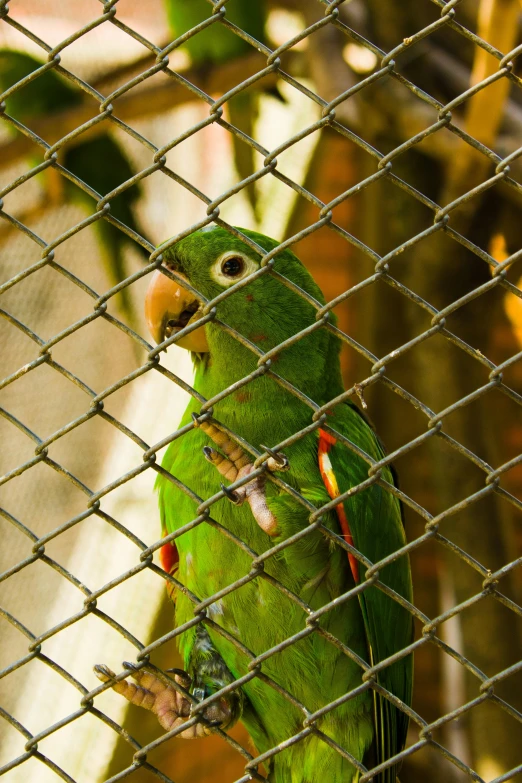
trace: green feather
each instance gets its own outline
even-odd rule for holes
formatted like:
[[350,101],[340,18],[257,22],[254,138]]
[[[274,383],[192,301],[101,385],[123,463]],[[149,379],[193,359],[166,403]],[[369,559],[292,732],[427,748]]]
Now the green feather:
[[[271,483],[267,484],[267,500],[278,522],[278,535],[271,540],[256,523],[247,504],[237,507],[225,499],[211,506],[211,518],[193,525],[200,500],[217,493],[221,477],[204,459],[200,449],[210,441],[199,427],[172,442],[162,465],[176,479],[158,478],[162,519],[168,533],[190,525],[176,541],[180,557],[178,578],[197,600],[204,600],[251,572],[251,558],[229,535],[236,536],[258,555],[309,525],[309,511]],[[264,562],[268,580],[261,574],[208,607],[208,634],[216,666],[224,665],[235,679],[248,673],[249,656],[242,651],[246,646],[256,657],[305,629],[307,614],[276,585],[282,585],[315,611],[355,586],[346,554],[316,530]],[[313,713],[361,685],[362,670],[356,661],[316,631],[264,660],[260,671]],[[265,352],[315,322],[315,307],[267,273],[218,303],[216,316]],[[262,442],[273,446],[311,424],[312,410],[275,381],[268,373],[214,404],[214,418],[260,450]],[[337,604],[321,617],[320,627],[368,663],[370,645],[378,661],[411,641],[411,619],[394,619],[394,606],[374,587],[359,600],[356,596]],[[372,690],[365,690],[327,713],[317,722],[317,728],[362,763],[375,744],[382,742],[379,761],[400,750],[405,734],[399,718],[382,703],[382,717],[375,717]],[[343,391],[339,363],[339,340],[322,326],[273,358],[271,369],[321,406]],[[303,730],[304,713],[267,682],[256,677],[243,686],[242,718],[259,752],[265,752]],[[360,775],[348,760],[313,733],[271,758],[269,779],[275,783],[314,783],[320,779],[336,783],[356,783]],[[360,550],[373,562],[404,542],[398,503],[376,484],[346,504]],[[211,275],[219,255],[230,250],[245,253],[258,264],[259,256],[222,228],[216,228],[191,234],[165,253],[167,263],[187,276],[192,285],[209,299],[225,290]],[[196,357],[195,389],[208,400],[257,368],[257,356],[211,321],[205,328],[211,354]],[[283,479],[316,508],[330,501],[318,468],[318,435],[316,429],[284,450],[291,464]],[[378,460],[381,453],[378,441],[368,424],[349,406],[342,405],[327,422]],[[289,250],[276,255],[275,269],[322,305],[325,298],[306,270]],[[367,465],[339,444],[334,458],[344,487],[367,478]],[[388,566],[381,578],[408,598],[412,591],[406,557],[400,566]],[[179,637],[188,671],[198,671],[197,635],[193,627]],[[409,704],[406,670],[397,674],[390,669],[382,674],[382,684]],[[194,618],[194,604],[184,591],[177,591],[176,623],[180,625]],[[263,249],[272,250],[278,243],[262,235],[241,229]],[[334,512],[324,515],[324,524],[340,535],[341,531]],[[180,424],[186,425],[201,405],[193,399]],[[244,647],[239,648],[218,632],[221,627]],[[380,783],[396,780],[393,770]]]

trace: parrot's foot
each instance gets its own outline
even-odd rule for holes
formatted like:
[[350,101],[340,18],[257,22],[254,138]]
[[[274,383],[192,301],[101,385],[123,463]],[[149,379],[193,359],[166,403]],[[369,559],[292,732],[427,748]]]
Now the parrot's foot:
[[[131,703],[152,711],[156,716],[163,729],[170,731],[185,723],[191,716],[192,702],[173,687],[167,685],[155,675],[128,662],[123,662],[124,668],[132,671],[131,675],[137,684],[123,680],[114,682],[116,675],[106,665],[95,665],[94,671],[99,680],[105,683],[114,681],[112,687],[116,692],[122,695]],[[203,737],[211,733],[212,727],[218,725],[225,727],[230,724],[234,716],[231,705],[223,698],[209,706],[202,714],[206,722],[197,722],[177,736],[187,739]],[[176,682],[188,691],[192,684],[192,679],[187,673],[180,670],[172,670]]]
[[[200,422],[193,416],[194,421],[218,446],[225,456],[213,448],[207,446],[203,448],[204,457],[229,481],[234,482],[248,476],[255,468],[249,457],[239,444],[232,441],[230,437],[213,422]],[[265,476],[261,475],[237,489],[231,490],[222,483],[221,488],[227,497],[236,505],[240,505],[246,500],[249,504],[254,518],[263,531],[270,536],[275,536],[277,532],[277,521],[267,504],[265,487],[266,483]],[[288,460],[284,454],[274,451],[268,447],[262,446],[270,455],[266,462],[268,470],[272,472],[289,470]]]
[[[277,520],[267,505],[265,487],[265,477],[261,475],[239,488],[231,490],[221,482],[222,490],[232,503],[239,505],[243,504],[246,500],[249,504],[254,518],[263,531],[272,537],[277,534]],[[238,469],[235,463],[224,457],[213,448],[206,446],[203,450],[205,458],[216,467],[219,472],[231,481],[239,480],[249,475],[254,469],[254,465],[249,462]]]

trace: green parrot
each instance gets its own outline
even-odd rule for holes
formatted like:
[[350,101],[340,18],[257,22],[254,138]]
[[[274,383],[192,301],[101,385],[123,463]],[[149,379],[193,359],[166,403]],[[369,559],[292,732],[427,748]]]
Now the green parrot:
[[[82,136],[67,144],[63,152],[59,153],[59,162],[66,168],[100,194],[105,195],[133,176],[134,172],[132,165],[122,149],[112,136],[105,134],[88,138]],[[82,102],[83,94],[66,82],[61,76],[51,69],[43,73],[6,99],[6,112],[30,128],[32,120],[76,106]],[[102,219],[93,224],[112,286],[126,278],[124,251],[127,244],[137,248],[144,261],[148,258],[144,250],[117,227]],[[4,91],[45,64],[24,52],[4,49],[0,51],[0,91]],[[51,168],[44,173],[48,191],[63,189],[63,198],[78,204],[90,214],[94,211],[95,201],[81,189]],[[111,201],[111,215],[138,233],[143,233],[134,214],[134,205],[140,195],[140,187],[135,184]],[[127,288],[120,292],[122,306],[127,315],[131,317],[131,307]]]
[[[409,718],[382,693],[387,692],[410,706],[412,689],[412,657],[410,653],[378,671],[375,689],[363,685],[364,668],[380,663],[412,643],[412,614],[375,585],[343,600],[344,595],[364,582],[366,567],[338,541],[345,540],[373,564],[406,545],[399,500],[376,482],[332,505],[331,501],[368,479],[369,464],[361,455],[380,461],[385,453],[375,433],[359,409],[349,401],[327,407],[343,390],[339,361],[340,339],[323,325],[272,355],[269,373],[256,373],[259,357],[316,322],[316,311],[309,298],[323,306],[324,296],[302,264],[289,249],[275,255],[275,269],[305,293],[304,298],[270,274],[258,276],[218,303],[216,317],[240,334],[242,343],[212,320],[181,338],[178,344],[194,352],[196,397],[189,403],[179,427],[189,429],[169,445],[158,484],[163,536],[185,528],[185,532],[161,549],[163,566],[184,588],[173,588],[176,626],[188,625],[178,638],[186,671],[177,671],[175,681],[200,701],[249,673],[248,663],[301,632],[301,637],[262,660],[260,674],[215,701],[203,711],[203,718],[227,728],[240,718],[248,730],[258,752],[262,754],[302,732],[304,717],[340,700],[316,720],[315,730],[264,760],[270,783],[357,783],[362,763],[370,769],[389,760],[404,748]],[[164,253],[165,266],[182,276],[209,301],[259,269],[261,256],[222,227],[206,227],[179,241]],[[98,677],[132,702],[153,710],[166,731],[182,726],[190,716],[191,700],[145,669],[124,663],[138,684],[114,680],[115,674],[105,665],[94,667]],[[146,295],[146,317],[155,341],[160,342],[201,318],[196,297],[157,270]],[[230,431],[268,457],[265,471],[238,487],[222,486],[225,495],[210,507],[210,519],[194,524],[199,503],[218,493],[221,479],[234,483],[252,474],[254,458],[229,435]],[[313,529],[264,561],[264,571],[228,592],[228,587],[252,572],[252,558],[308,529],[310,510],[331,504],[321,519],[328,533]],[[406,554],[378,571],[381,582],[408,602],[412,600],[411,572]],[[290,384],[327,411],[326,420],[280,452],[277,445],[311,425],[313,410],[285,387]],[[223,591],[205,610],[209,622],[194,624],[194,601],[204,601]],[[267,252],[277,247],[276,241],[253,231],[238,229]],[[200,720],[179,733],[186,738],[203,736],[212,729]],[[398,771],[396,763],[375,775],[374,783],[395,783]],[[307,632],[306,617],[328,605],[314,630]],[[201,398],[214,399],[211,417],[201,416]],[[385,466],[381,477],[393,485],[395,475]],[[233,386],[252,373],[256,376],[248,384]],[[308,509],[291,495],[295,491],[307,501]],[[291,493],[275,482],[282,478]]]
[[[190,57],[192,64],[203,71],[253,51],[252,46],[238,35],[232,32],[222,23],[216,22],[193,35],[183,44],[183,48]],[[264,0],[234,0],[226,4],[226,19],[240,28],[261,43],[265,42],[266,7]],[[167,13],[172,35],[178,37],[200,24],[212,15],[212,8],[208,0],[165,0]],[[253,87],[228,100],[227,104],[230,120],[232,124],[251,137],[254,135],[254,126],[258,111],[258,94]],[[236,169],[241,178],[245,179],[256,171],[255,151],[247,144],[233,134],[232,139]],[[255,183],[250,183],[244,190],[255,214],[257,209]],[[281,100],[280,94],[275,88],[267,92]],[[243,79],[238,73],[238,84]]]

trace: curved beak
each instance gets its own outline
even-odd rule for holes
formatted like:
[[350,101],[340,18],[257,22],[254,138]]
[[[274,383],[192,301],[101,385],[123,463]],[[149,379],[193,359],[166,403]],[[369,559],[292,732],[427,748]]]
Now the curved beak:
[[[145,316],[150,333],[156,343],[162,342],[188,325],[194,323],[198,318],[199,302],[193,295],[158,270],[153,275],[145,299]],[[209,352],[204,325],[181,339],[176,345],[197,353]]]

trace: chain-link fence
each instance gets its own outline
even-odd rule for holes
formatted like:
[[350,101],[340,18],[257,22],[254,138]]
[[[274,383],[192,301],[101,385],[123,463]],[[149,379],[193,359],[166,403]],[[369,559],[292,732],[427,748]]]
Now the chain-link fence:
[[[159,46],[126,19],[126,0],[104,2],[97,16],[94,0],[73,34],[51,47],[16,6],[1,0],[2,26],[30,42],[42,63],[13,79],[3,94],[4,154],[22,166],[2,189],[2,219],[26,247],[3,274],[6,370],[1,384],[6,437],[16,440],[3,481],[5,541],[17,531],[2,574],[8,608],[1,610],[6,641],[2,648],[3,683],[12,683],[0,711],[5,728],[1,773],[11,779],[118,780],[147,773],[146,779],[181,780],[180,754],[201,755],[213,780],[267,780],[278,756],[321,746],[349,761],[363,783],[403,762],[401,780],[509,781],[522,774],[520,758],[520,537],[513,515],[520,510],[519,404],[522,400],[519,299],[513,268],[520,257],[522,86],[516,59],[521,53],[519,0],[480,2],[424,0],[409,10],[394,1],[275,3],[298,15],[300,25],[269,46],[229,19],[241,0],[208,0],[208,16]],[[219,226],[262,257],[258,270],[211,299],[193,289],[175,267],[162,265],[176,243],[206,226]],[[244,734],[213,727],[196,751],[172,737],[204,722],[210,706],[257,683],[302,717],[298,729],[259,754]],[[368,589],[385,593],[414,618],[415,641],[377,663],[364,660],[328,629],[329,614],[353,606]],[[315,321],[266,351],[265,336],[248,338],[221,318],[223,302],[256,279],[271,279],[315,309]],[[329,511],[376,485],[403,503],[408,544],[375,563],[331,528]],[[406,747],[379,760],[356,757],[324,728],[330,714],[368,692],[376,692],[410,719]],[[187,721],[144,743],[133,738],[144,716],[90,674],[95,663],[112,665],[120,682],[133,670],[119,667],[121,652],[192,702]],[[159,452],[199,427],[209,433],[212,422],[222,435],[221,446],[248,456],[253,471],[202,498],[160,464]],[[258,552],[222,522],[224,505],[260,477],[307,514],[309,525]],[[255,356],[256,368],[205,399],[176,352],[174,366],[163,352],[204,325],[216,326]],[[367,463],[367,478],[326,502],[311,503],[292,478],[292,449],[321,430]],[[319,535],[358,564],[356,584],[318,607],[275,577],[277,562]],[[232,542],[250,565],[235,579],[222,567],[212,595],[198,595],[174,570],[169,574],[157,564],[160,549],[206,528]],[[322,683],[310,683],[314,708],[295,697],[295,683],[273,677],[282,654],[311,636],[361,667],[357,684],[332,701],[322,699]],[[277,358],[319,329],[340,339],[345,348],[346,392],[318,401],[278,372]],[[280,440],[267,431],[268,448],[220,422],[220,404],[241,394],[250,418],[260,415],[247,394],[261,377],[309,411],[306,425]],[[187,690],[164,671],[176,664],[174,641],[197,628],[242,656],[244,673],[212,695]],[[338,243],[342,271],[356,269],[324,305],[278,271],[278,253],[306,244],[327,235]],[[152,347],[134,310],[157,269],[198,298],[200,319]],[[261,605],[251,609],[249,622],[260,631],[255,651],[242,641],[243,630],[221,620],[223,600],[250,584],[276,590],[284,611],[303,617],[298,632],[262,634],[269,621]],[[278,182],[280,201],[267,189],[266,199],[295,204],[285,238],[269,251],[230,222],[226,208],[239,194],[257,212],[256,194],[265,182]],[[155,247],[115,204],[141,186],[160,211],[167,182],[192,198],[175,235]],[[100,140],[107,133],[118,133],[135,166],[103,194],[63,156],[83,139]],[[68,48],[107,25],[136,45],[131,63],[105,73],[103,49],[95,55],[97,73],[85,81],[66,65]],[[284,139],[269,148],[260,142],[253,125],[228,108],[261,95],[269,102],[310,107],[299,127],[286,125]],[[44,177],[51,183],[70,182],[90,198],[90,214],[62,210],[63,222],[45,224],[46,239],[37,231],[42,208],[27,212],[24,194]],[[350,399],[368,410],[391,451],[383,458],[371,457],[328,422],[328,415]],[[111,286],[89,266],[91,228],[104,225],[131,240],[132,270],[123,265]],[[160,539],[150,478],[158,474],[192,501],[196,512]],[[213,171],[224,163],[207,135],[216,125],[235,147],[237,175],[212,198],[199,187],[198,165]],[[380,673],[416,653],[416,694],[437,690],[425,711],[417,694],[411,706],[381,685]],[[210,32],[217,41],[222,32],[241,43],[238,55],[177,67],[175,57]],[[80,391],[54,425],[23,399],[31,392],[45,396],[48,376]],[[22,92],[35,85],[34,104],[50,72],[81,97],[28,118]],[[413,563],[414,603],[387,586],[381,572],[408,554]],[[193,604],[193,618],[172,628],[162,611],[165,582],[174,597],[181,594]],[[201,113],[183,116],[183,131],[164,122],[148,126],[158,143],[147,137],[142,118],[158,117],[191,100]],[[45,337],[33,327],[32,309],[41,298],[59,320],[46,322]],[[171,155],[198,137],[210,140],[202,165],[199,148],[170,166]],[[241,770],[221,774],[214,762],[224,741]],[[337,268],[327,255],[309,264],[321,283]],[[194,420],[175,430],[186,395],[196,403]],[[289,474],[270,471],[268,461],[282,451],[290,460]],[[74,289],[91,302],[85,316],[68,303]],[[219,488],[216,469],[194,452],[194,471],[204,469]],[[351,151],[348,181],[341,179],[339,149]],[[167,773],[155,754],[166,748],[177,760]],[[283,165],[292,149],[304,158],[300,169]],[[23,348],[7,351],[14,332],[24,336]],[[338,176],[342,186],[324,198],[325,184]],[[398,463],[400,490],[389,478],[390,463]],[[328,169],[324,153],[326,143],[338,146]],[[157,387],[144,385],[152,376],[164,384],[160,406]],[[435,777],[414,764],[425,758]],[[120,160],[113,148],[103,166]],[[23,309],[30,280],[38,282]],[[92,467],[104,458],[108,467],[100,473]],[[99,327],[91,344],[80,339]],[[358,205],[347,221],[342,209]],[[112,234],[100,235],[112,250]]]

